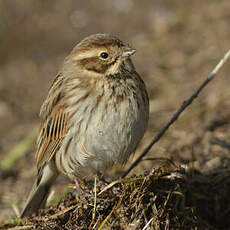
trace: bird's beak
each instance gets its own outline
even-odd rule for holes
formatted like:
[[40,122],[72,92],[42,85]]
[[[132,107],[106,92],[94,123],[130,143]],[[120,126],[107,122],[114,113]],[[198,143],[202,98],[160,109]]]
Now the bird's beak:
[[136,49],[135,49],[128,47],[124,47],[123,50],[122,57],[128,57],[132,55],[136,52]]

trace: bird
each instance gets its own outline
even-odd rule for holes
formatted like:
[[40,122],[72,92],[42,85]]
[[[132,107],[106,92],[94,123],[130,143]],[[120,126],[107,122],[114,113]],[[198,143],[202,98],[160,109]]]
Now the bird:
[[37,176],[34,184],[29,195],[24,208],[21,213],[21,218],[29,216],[44,207],[51,187],[60,173],[70,178],[70,180],[76,181],[90,175],[95,175],[103,173],[115,164],[125,164],[129,158],[135,151],[146,130],[149,117],[149,99],[145,84],[141,77],[136,71],[132,61],[131,56],[137,51],[129,45],[125,44],[119,39],[112,35],[102,33],[90,35],[77,44],[65,59],[63,64],[50,87],[48,94],[41,107],[40,112],[40,127],[37,142],[36,158]]

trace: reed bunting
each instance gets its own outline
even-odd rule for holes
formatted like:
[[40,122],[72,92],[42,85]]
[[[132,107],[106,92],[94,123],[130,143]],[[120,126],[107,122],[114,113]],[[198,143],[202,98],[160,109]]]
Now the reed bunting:
[[145,85],[139,74],[136,71],[130,57],[136,50],[126,45],[117,38],[106,34],[95,34],[86,38],[76,45],[64,62],[63,66],[51,85],[48,95],[43,104],[40,112],[41,124],[37,144],[36,160],[38,172],[36,180],[22,213],[22,217],[31,215],[35,211],[44,206],[51,186],[60,173],[67,175],[72,180],[85,177],[90,174],[102,173],[107,169],[116,163],[120,163],[124,164],[132,153],[134,153],[146,129],[149,115],[149,101]]

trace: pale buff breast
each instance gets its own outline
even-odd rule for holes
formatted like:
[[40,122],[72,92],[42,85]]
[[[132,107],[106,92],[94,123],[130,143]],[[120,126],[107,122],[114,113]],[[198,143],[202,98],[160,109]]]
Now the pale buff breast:
[[[96,173],[99,171],[103,171],[110,167],[115,163],[125,163],[132,152],[134,152],[145,131],[148,118],[148,109],[146,109],[145,99],[139,88],[135,79],[122,79],[119,81],[111,81],[106,84],[103,82],[96,84],[95,91],[89,92],[95,96],[85,98],[84,103],[77,103],[75,113],[72,118],[73,125],[63,141],[63,144],[57,156],[59,163],[60,170],[72,178],[79,176],[85,176],[91,173]],[[65,162],[61,162],[64,154],[69,156]],[[127,86],[130,92],[127,95]],[[76,102],[80,98],[75,98]]]

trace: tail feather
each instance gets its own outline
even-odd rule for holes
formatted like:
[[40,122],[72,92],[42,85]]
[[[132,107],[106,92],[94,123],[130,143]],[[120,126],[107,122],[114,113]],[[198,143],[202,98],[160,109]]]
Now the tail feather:
[[37,211],[41,208],[44,208],[47,199],[49,194],[50,189],[52,184],[42,184],[44,185],[38,184],[37,186],[37,180],[33,186],[28,198],[25,206],[21,214],[21,218],[32,215],[33,213]]
[[58,173],[54,167],[53,166],[51,161],[49,164],[45,165],[45,167],[40,171],[36,181],[35,182],[32,188],[28,198],[25,206],[21,214],[21,218],[32,215],[33,213],[37,211],[41,208],[45,207],[46,201],[48,197],[50,189],[53,183],[58,175]]

